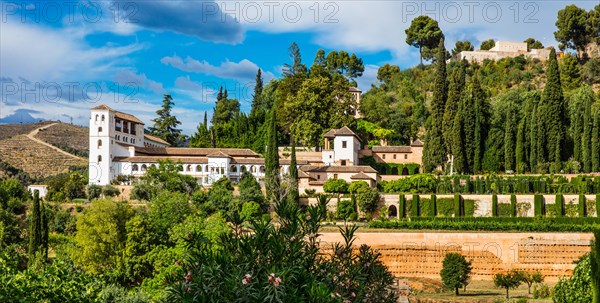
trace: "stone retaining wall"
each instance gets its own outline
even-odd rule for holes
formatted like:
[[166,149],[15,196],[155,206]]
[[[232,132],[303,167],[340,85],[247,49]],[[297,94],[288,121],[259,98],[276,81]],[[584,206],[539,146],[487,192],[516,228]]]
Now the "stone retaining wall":
[[[355,245],[367,244],[381,253],[381,260],[396,277],[422,277],[434,279],[438,279],[444,257],[447,252],[458,252],[464,255],[473,262],[472,279],[492,280],[495,273],[511,270],[539,271],[545,276],[547,281],[556,282],[560,276],[571,275],[575,266],[574,262],[590,250],[590,242],[594,235],[586,233],[518,233],[458,232],[439,233],[419,232],[391,232],[387,233],[356,233]],[[323,233],[321,240],[321,247],[327,252],[331,252],[331,243],[343,241],[339,233]]]

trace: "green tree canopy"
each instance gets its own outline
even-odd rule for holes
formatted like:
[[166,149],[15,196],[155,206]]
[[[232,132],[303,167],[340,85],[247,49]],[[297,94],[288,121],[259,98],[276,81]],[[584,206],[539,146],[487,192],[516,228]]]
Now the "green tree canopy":
[[409,28],[405,30],[406,36],[406,43],[411,46],[419,48],[420,56],[420,64],[422,65],[423,59],[430,59],[433,57],[430,57],[424,53],[424,49],[434,49],[438,46],[439,42],[444,36],[442,30],[440,29],[437,21],[427,16],[423,15],[412,20]]
[[580,8],[573,4],[567,6],[563,9],[559,10],[556,23],[557,31],[554,32],[554,36],[559,43],[559,47],[561,50],[570,49],[576,50],[579,58],[581,58],[586,46],[590,41],[590,37],[588,23],[588,14],[584,9]]
[[177,128],[181,123],[175,116],[171,114],[172,108],[174,104],[173,99],[170,94],[165,94],[163,100],[163,104],[161,108],[155,112],[159,116],[153,120],[154,124],[150,129],[150,134],[158,137],[164,140],[173,146],[177,146],[181,133],[181,129]]
[[536,49],[540,49],[544,48],[543,44],[540,41],[530,37],[531,38],[528,38],[523,42],[527,43],[528,50]]
[[442,268],[440,275],[443,283],[446,288],[455,290],[455,294],[459,296],[459,289],[465,287],[469,280],[472,267],[471,262],[466,260],[464,256],[458,253],[447,253],[443,261]]
[[483,41],[480,46],[480,50],[489,50],[495,46],[495,40],[493,39],[490,39]]
[[451,52],[453,56],[458,54],[463,51],[472,51],[474,50],[474,46],[472,45],[470,41],[466,40],[464,41],[458,41],[455,43],[455,47],[453,48]]

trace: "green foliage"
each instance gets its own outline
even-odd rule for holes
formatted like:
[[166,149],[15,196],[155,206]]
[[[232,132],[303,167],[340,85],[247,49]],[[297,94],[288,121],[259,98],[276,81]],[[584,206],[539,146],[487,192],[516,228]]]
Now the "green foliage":
[[496,217],[499,216],[498,207],[498,199],[496,194],[493,194],[492,197],[492,217]]
[[420,216],[420,199],[419,195],[414,194],[412,197],[411,202],[410,214],[410,218],[415,218]]
[[592,244],[592,248],[591,252],[589,256],[591,285],[592,286],[593,298],[592,302],[596,303],[600,302],[600,229],[594,229],[594,238]]
[[480,50],[489,50],[495,46],[495,41],[493,39],[490,39],[486,40],[481,43]]
[[533,49],[542,49],[544,48],[543,44],[539,41],[535,39],[530,37],[531,38],[527,38],[524,42],[528,44],[527,45],[529,51]]
[[242,206],[242,208],[240,214],[243,220],[248,221],[258,219],[262,214],[261,206],[257,203],[252,201],[248,202],[245,202]]
[[536,217],[540,217],[544,215],[545,215],[545,209],[544,200],[542,195],[537,194],[535,195],[534,196],[534,214]]
[[586,199],[585,195],[580,194],[578,198],[578,213],[579,217],[585,217],[587,216],[586,209],[587,211],[586,204]]
[[559,44],[559,48],[564,51],[567,48],[576,50],[578,54],[583,50],[590,40],[588,25],[587,12],[573,4],[567,6],[563,9],[559,10],[556,24],[557,30],[554,35]]
[[454,216],[457,217],[463,217],[464,215],[464,200],[462,196],[460,195],[455,194],[453,200],[453,206]]
[[352,248],[356,226],[340,230],[345,242],[334,244],[332,256],[320,256],[318,246],[318,231],[323,211],[317,206],[308,206],[305,212],[286,198],[274,206],[280,225],[276,228],[270,221],[257,221],[251,228],[253,232],[243,233],[233,233],[223,238],[221,242],[224,246],[219,254],[215,254],[206,248],[201,234],[188,240],[189,252],[178,269],[167,279],[169,286],[167,300],[177,302],[211,301],[220,302],[234,302],[242,298],[252,298],[258,302],[320,302],[331,303],[351,299],[362,301],[368,298],[376,302],[396,302],[397,296],[388,288],[393,282],[393,278],[378,259],[379,255],[366,246],[362,246],[357,250]]
[[442,281],[444,285],[447,289],[454,289],[457,296],[459,295],[459,289],[467,285],[470,278],[470,274],[472,269],[471,262],[467,261],[465,257],[458,253],[447,253],[443,261],[442,268],[440,274]]
[[[35,260],[37,255],[47,256],[47,244],[44,248],[43,238],[46,237],[43,233],[43,221],[42,217],[45,217],[45,213],[46,212],[42,213],[43,209],[40,205],[39,192],[35,190],[34,194],[34,198],[32,202],[32,209],[29,234],[30,241],[29,244],[28,256],[30,264]],[[47,225],[45,231],[47,234]]]
[[150,207],[148,211],[148,214],[151,220],[156,227],[159,235],[166,235],[170,227],[183,221],[192,211],[188,196],[186,194],[174,192],[161,192],[150,201]]
[[510,200],[510,205],[511,209],[510,214],[512,217],[517,217],[518,214],[517,209],[517,200],[516,195],[512,194],[511,193]]
[[452,50],[451,53],[453,56],[458,54],[463,51],[472,51],[474,50],[474,46],[472,45],[470,41],[466,40],[464,41],[456,41],[455,46]]
[[348,191],[348,183],[343,179],[337,179],[329,178],[323,185],[323,189],[325,192],[332,193],[347,193]]
[[399,218],[405,218],[407,215],[406,208],[406,199],[404,195],[400,193],[399,198],[398,217]]
[[352,220],[357,218],[356,205],[355,207],[354,199],[342,199],[337,205],[337,217],[344,220]]
[[493,280],[496,287],[505,288],[506,290],[506,298],[509,299],[509,289],[516,288],[521,285],[523,281],[523,277],[520,271],[513,271],[505,273],[498,273],[494,276]]
[[170,94],[165,94],[163,100],[163,104],[161,108],[155,112],[159,116],[152,120],[155,124],[149,128],[151,135],[156,136],[166,141],[172,146],[177,146],[179,142],[180,138],[181,130],[176,127],[182,123],[173,115],[171,115],[172,108],[174,104],[173,99]]
[[360,210],[365,214],[368,219],[370,219],[377,208],[378,203],[380,199],[380,195],[376,188],[365,188],[363,187],[358,189],[356,193],[353,194],[355,198]]
[[597,228],[600,223],[597,218],[531,218],[521,217],[517,218],[509,217],[468,217],[464,218],[458,217],[438,217],[434,218],[416,218],[392,220],[386,222],[376,221],[369,222],[369,227],[376,228],[430,230],[461,230],[484,231],[502,231],[525,232],[589,232]]
[[93,200],[99,198],[102,193],[102,187],[98,185],[95,184],[91,184],[87,186],[87,196],[89,200]]
[[260,209],[266,210],[267,206],[259,183],[250,172],[243,172],[240,179],[240,183],[238,188],[239,192],[239,198],[241,203],[254,202],[258,204],[262,208]]
[[585,303],[592,302],[593,298],[593,290],[591,274],[591,263],[590,254],[586,254],[581,259],[576,262],[576,266],[571,277],[566,277],[560,278],[557,284],[552,288],[552,301],[558,303]]
[[555,198],[555,214],[557,217],[561,217],[565,215],[565,207],[564,198],[562,194],[557,194]]
[[[544,277],[541,273],[540,271],[530,272],[521,271],[521,273],[522,281],[528,285],[528,293],[531,294],[531,288],[533,284],[539,284],[543,283],[544,279]],[[547,295],[543,297],[547,297],[549,296],[549,292],[548,290],[548,295]]]
[[102,190],[102,194],[106,197],[112,197],[117,196],[121,193],[120,192],[116,187],[110,185],[106,185]]
[[420,165],[416,163],[393,163],[377,162],[373,156],[365,156],[360,159],[360,165],[368,165],[372,167],[376,170],[381,174],[386,175],[412,175],[419,174],[420,169]]
[[427,16],[422,15],[412,20],[410,27],[406,31],[406,43],[411,46],[418,47],[420,52],[420,63],[422,66],[422,59],[432,59],[431,53],[427,50],[432,50],[438,46],[439,42],[444,36],[438,25],[438,22]]
[[81,267],[91,274],[97,274],[107,270],[115,269],[124,247],[126,240],[126,224],[133,214],[129,204],[115,202],[108,200],[97,200],[81,215],[77,219],[77,233],[75,237],[75,243],[78,248],[71,251],[71,256],[76,265]]
[[400,192],[407,193],[434,193],[436,188],[437,180],[433,175],[423,174],[418,175],[411,176],[409,177],[387,182],[381,182],[382,187],[384,192],[389,193],[396,193]]
[[349,184],[348,188],[348,192],[352,194],[356,193],[360,190],[364,189],[368,189],[370,188],[369,184],[365,181],[353,181]]
[[274,203],[274,190],[279,187],[279,160],[277,140],[277,115],[276,106],[273,106],[269,117],[267,139],[268,137],[267,148],[265,154],[265,186],[267,193],[267,203]]
[[533,298],[536,299],[542,299],[549,298],[551,295],[551,291],[548,285],[546,284],[538,284],[533,286]]

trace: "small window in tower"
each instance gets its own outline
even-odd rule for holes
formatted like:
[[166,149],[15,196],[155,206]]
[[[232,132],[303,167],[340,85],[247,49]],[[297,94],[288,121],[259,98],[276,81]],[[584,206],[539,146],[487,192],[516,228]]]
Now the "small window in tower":
[[317,179],[320,180],[321,178],[321,176],[319,175],[317,175]]
[[338,179],[338,174],[334,174],[333,178],[336,179]]
[[342,166],[346,166],[346,160],[341,160],[341,164]]
[[386,159],[386,154],[382,154],[382,159]]
[[393,159],[396,159],[397,157],[397,155],[395,153],[393,156]]
[[101,121],[104,122],[105,121],[105,117],[103,114],[101,117]]
[[100,154],[98,157],[98,162],[101,162],[102,161],[102,157]]
[[347,148],[347,141],[342,141],[342,148]]
[[102,131],[102,127],[98,127],[98,132],[101,133]]
[[132,171],[138,171],[139,169],[137,164],[134,164],[132,167]]
[[407,154],[405,154],[404,157],[404,159],[407,159]]
[[96,115],[95,118],[96,123],[97,122],[99,117],[99,115]]
[[102,140],[98,140],[98,148],[101,148],[102,146]]

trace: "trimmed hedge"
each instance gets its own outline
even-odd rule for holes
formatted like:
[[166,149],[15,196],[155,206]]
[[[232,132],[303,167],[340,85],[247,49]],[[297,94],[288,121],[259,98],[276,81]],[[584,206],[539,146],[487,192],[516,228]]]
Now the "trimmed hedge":
[[463,217],[464,215],[464,201],[461,195],[455,194],[454,197],[454,204],[453,202],[454,208],[454,216],[457,217]]
[[543,196],[539,194],[535,194],[537,195],[534,195],[534,213],[535,217],[540,217],[545,215],[544,202]]
[[433,195],[432,193],[430,201],[429,213],[432,214],[433,217],[436,217],[437,215],[437,197],[434,193]]
[[562,194],[557,194],[555,198],[555,209],[556,217],[564,217],[565,215],[564,197],[563,196]]
[[499,216],[498,209],[498,199],[496,194],[493,194],[492,197],[492,217],[497,217]]
[[412,196],[411,205],[411,209],[410,216],[411,218],[415,218],[420,216],[419,206],[419,202],[420,198],[419,195],[414,195]]
[[586,211],[586,200],[585,195],[581,194],[579,195],[578,206],[578,211],[579,217],[585,217],[587,216]]
[[517,202],[516,195],[512,194],[511,195],[510,200],[511,212],[511,216],[513,217],[517,217]]
[[401,218],[406,218],[407,213],[406,210],[406,201],[405,196],[401,194],[400,196],[399,194],[399,200],[398,217]]
[[600,227],[600,218],[591,217],[581,218],[569,218],[565,217],[557,218],[529,218],[499,217],[495,218],[485,217],[480,217],[476,218],[416,218],[409,220],[371,221],[368,226],[372,228],[403,229],[434,230],[461,230],[484,231],[516,231],[539,232],[589,232]]

